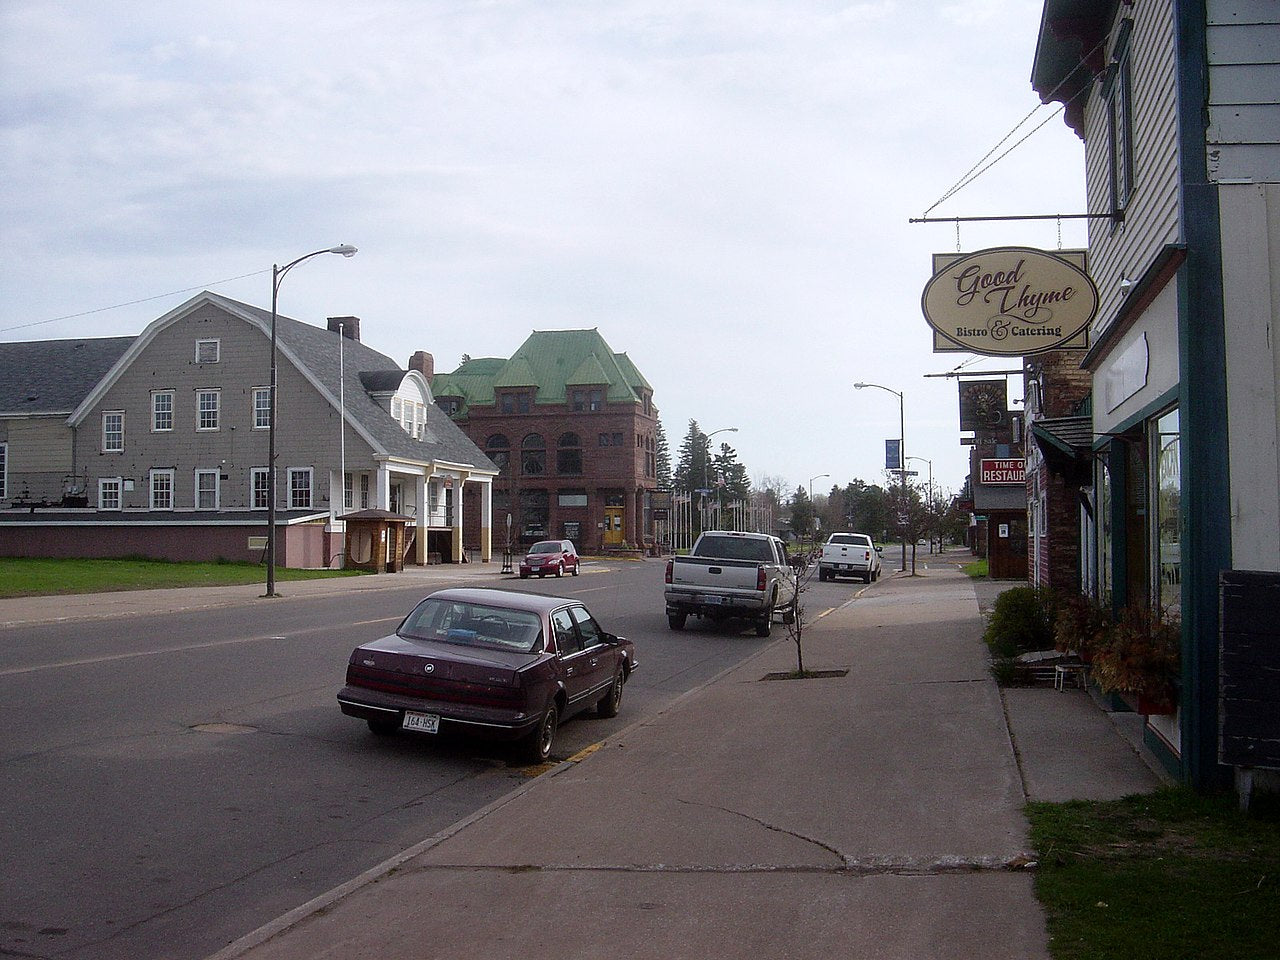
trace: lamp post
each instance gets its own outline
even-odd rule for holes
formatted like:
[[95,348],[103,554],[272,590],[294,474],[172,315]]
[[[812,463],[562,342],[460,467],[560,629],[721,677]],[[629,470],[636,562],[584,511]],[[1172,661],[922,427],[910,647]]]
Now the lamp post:
[[[704,438],[707,442],[706,450],[704,454],[704,474],[702,490],[706,490],[709,479],[710,437],[725,432],[738,432],[738,427],[729,427],[727,428],[720,428],[704,435]],[[705,526],[706,519],[705,514],[705,492],[700,492],[701,499],[700,504],[700,528]]]
[[[814,480],[824,478],[830,478],[830,473],[825,473],[809,478],[808,489],[811,511],[813,511],[813,501],[812,484]],[[814,518],[816,522],[816,511],[814,511]]]
[[[349,259],[357,253],[357,247],[344,244],[337,246],[318,250],[293,260],[282,267],[273,264],[270,339],[269,419],[268,438],[267,490],[268,500],[266,558],[266,597],[275,597],[276,525],[276,447],[277,399],[277,328],[279,287],[285,276],[291,269],[306,260],[322,254],[338,254]],[[345,477],[340,482],[345,483]]]
[[[929,489],[928,512],[930,522],[934,519],[933,515],[934,505],[934,489],[933,484],[932,461],[927,458],[913,456],[904,458],[907,460],[915,460],[927,463],[929,470],[928,491]],[[930,533],[930,553],[933,554],[933,530],[931,526]]]
[[[907,502],[906,487],[906,473],[904,393],[876,383],[859,382],[854,384],[855,389],[861,389],[870,387],[880,389],[897,396],[899,402],[900,412],[899,463],[899,475],[901,487],[901,509],[905,511]],[[902,522],[902,550],[901,571],[906,572],[906,563],[907,535],[906,524]]]

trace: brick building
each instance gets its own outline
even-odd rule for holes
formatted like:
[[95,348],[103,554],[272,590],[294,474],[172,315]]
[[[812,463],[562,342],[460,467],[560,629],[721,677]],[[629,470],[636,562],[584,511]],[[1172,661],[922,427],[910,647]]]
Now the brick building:
[[[657,411],[652,403],[652,388],[624,352],[615,353],[596,329],[534,332],[510,358],[467,359],[452,373],[436,375],[431,382],[436,402],[501,470],[492,488],[496,546],[505,545],[507,516],[511,518],[510,537],[514,550],[543,538],[568,538],[587,552],[642,546],[652,536],[651,495],[656,486]],[[467,500],[463,510],[479,509]]]
[[1030,582],[1070,593],[1079,592],[1092,582],[1080,544],[1088,543],[1097,513],[1094,502],[1092,460],[1093,431],[1087,406],[1092,376],[1080,367],[1080,350],[1058,350],[1025,358],[1025,388],[1028,441],[1026,451],[1028,519],[1028,568]]

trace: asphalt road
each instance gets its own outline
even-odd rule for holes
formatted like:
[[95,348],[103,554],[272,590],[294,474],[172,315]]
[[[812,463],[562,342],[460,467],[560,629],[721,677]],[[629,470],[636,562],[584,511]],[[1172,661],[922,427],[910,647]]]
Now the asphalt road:
[[[149,960],[199,958],[490,803],[540,771],[517,764],[510,748],[474,740],[405,735],[381,739],[339,712],[335,699],[352,646],[389,632],[424,591],[421,581],[411,587],[320,597],[306,603],[251,602],[228,608],[7,630],[0,640],[0,793],[4,804],[0,824],[0,956]],[[662,562],[588,565],[579,579],[484,582],[583,598],[606,628],[634,640],[641,666],[627,686],[620,715],[612,721],[582,716],[563,725],[554,753],[563,759],[652,713],[769,643],[744,629],[692,622],[682,633],[668,630],[662,602]],[[812,618],[864,588],[848,581],[819,585],[815,578],[805,599]]]

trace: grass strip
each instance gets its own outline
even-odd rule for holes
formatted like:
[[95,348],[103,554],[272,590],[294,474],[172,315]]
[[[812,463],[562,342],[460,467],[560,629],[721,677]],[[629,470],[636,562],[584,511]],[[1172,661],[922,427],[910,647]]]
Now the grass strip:
[[[124,559],[58,559],[0,558],[0,597],[10,597],[108,592],[162,588],[237,585],[265,581],[265,567],[260,564],[224,562],[220,563],[179,563],[136,558]],[[308,570],[277,567],[276,580],[283,581],[358,575],[360,570]]]
[[1256,809],[1251,817],[1239,812],[1234,797],[1200,795],[1180,786],[1111,802],[1029,803],[1032,842],[1040,857],[1035,891],[1046,911],[1051,952],[1055,960],[1245,960],[1280,957],[1280,817],[1275,809]]

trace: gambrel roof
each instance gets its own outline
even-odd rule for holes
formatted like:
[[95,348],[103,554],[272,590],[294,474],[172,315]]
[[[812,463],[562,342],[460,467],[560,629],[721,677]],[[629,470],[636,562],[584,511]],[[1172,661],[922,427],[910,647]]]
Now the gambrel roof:
[[[425,427],[423,439],[412,438],[370,392],[393,392],[405,378],[421,378],[418,372],[403,370],[390,358],[354,339],[343,340],[341,362],[339,355],[339,333],[277,315],[277,335],[280,363],[291,363],[336,410],[340,406],[338,385],[340,369],[344,372],[343,401],[346,422],[370,444],[375,454],[417,462],[430,461],[497,474],[498,469],[444,413],[430,401],[425,406]],[[269,339],[271,319],[270,311],[205,291],[151,323],[137,338],[133,338],[109,370],[81,400],[69,420],[74,427],[87,415],[97,400],[142,353],[160,331],[208,304],[253,326]]]
[[14,342],[0,343],[0,416],[51,415],[69,415],[121,357],[133,342],[135,337]]

